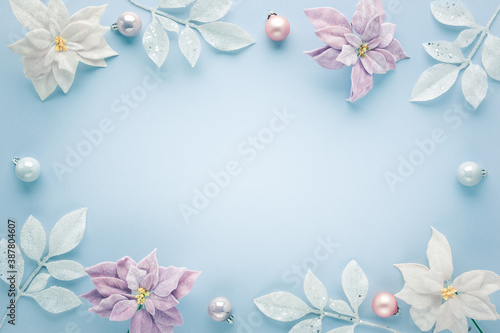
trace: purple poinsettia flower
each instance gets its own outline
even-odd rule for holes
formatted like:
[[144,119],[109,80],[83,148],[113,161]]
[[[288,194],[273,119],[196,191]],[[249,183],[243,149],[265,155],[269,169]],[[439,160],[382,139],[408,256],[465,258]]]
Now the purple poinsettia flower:
[[[336,9],[327,7],[321,8],[305,9],[305,13],[313,25],[317,29],[315,33],[327,45],[318,49],[306,52],[320,65],[326,68],[335,70],[347,66],[353,66],[351,77],[352,84],[350,97],[348,101],[353,102],[365,96],[373,86],[373,74],[383,74],[392,69],[396,69],[396,62],[402,59],[408,58],[400,44],[394,37],[396,25],[391,23],[384,23],[385,13],[381,0],[362,0],[357,4],[351,25],[346,17]],[[353,34],[353,27],[357,34]]]
[[125,257],[115,262],[104,262],[85,269],[97,288],[81,296],[86,299],[95,306],[88,310],[104,317],[109,317],[111,321],[123,321],[131,319],[129,333],[174,333],[174,326],[180,326],[183,322],[182,317],[176,306],[179,300],[190,292],[196,280],[201,272],[192,271],[185,268],[167,267],[159,267],[156,256],[156,249],[137,264],[131,257]]

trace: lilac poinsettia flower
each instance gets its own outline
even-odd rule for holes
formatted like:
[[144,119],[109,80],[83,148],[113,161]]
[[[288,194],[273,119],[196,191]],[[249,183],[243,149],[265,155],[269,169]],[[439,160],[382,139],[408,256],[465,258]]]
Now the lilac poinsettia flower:
[[317,29],[315,33],[327,45],[323,47],[307,52],[318,64],[326,68],[335,70],[347,66],[353,66],[351,77],[351,92],[348,101],[353,102],[365,96],[373,86],[373,74],[383,74],[392,69],[396,69],[396,62],[402,59],[408,58],[400,44],[394,37],[396,25],[391,23],[384,23],[385,13],[381,0],[361,0],[357,5],[352,21],[352,26],[344,15],[334,8],[321,8],[305,9],[305,13],[313,25]]
[[129,257],[125,257],[115,262],[104,262],[86,269],[97,289],[80,296],[86,299],[94,305],[89,311],[105,317],[109,317],[111,321],[123,321],[131,319],[129,333],[174,333],[174,326],[180,326],[183,322],[182,317],[176,306],[179,300],[190,292],[196,280],[201,272],[192,271],[185,268],[167,267],[159,267],[156,256],[156,249],[152,253],[138,263]]

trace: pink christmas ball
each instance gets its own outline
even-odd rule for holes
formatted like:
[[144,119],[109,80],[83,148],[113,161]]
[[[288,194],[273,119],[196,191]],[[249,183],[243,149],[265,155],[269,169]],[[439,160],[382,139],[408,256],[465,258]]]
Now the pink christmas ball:
[[395,296],[387,292],[381,292],[374,296],[372,303],[372,307],[375,313],[379,316],[385,318],[390,317],[398,313],[399,308]]
[[271,40],[276,41],[281,41],[285,39],[289,35],[290,31],[290,26],[289,22],[285,17],[271,13],[265,25],[265,31],[267,35]]

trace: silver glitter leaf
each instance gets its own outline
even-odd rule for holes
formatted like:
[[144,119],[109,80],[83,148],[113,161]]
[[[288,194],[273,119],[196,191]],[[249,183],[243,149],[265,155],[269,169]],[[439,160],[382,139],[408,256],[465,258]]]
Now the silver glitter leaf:
[[447,25],[456,26],[473,26],[474,20],[472,13],[466,8],[464,4],[459,1],[453,0],[439,0],[431,3],[431,9],[432,13],[437,20],[443,24]]
[[20,244],[22,249],[26,255],[29,258],[39,262],[45,250],[46,246],[46,233],[41,223],[37,219],[32,216],[30,216],[24,224],[20,234]]
[[163,28],[168,31],[176,32],[178,33],[180,29],[179,28],[179,24],[172,20],[172,19],[159,15],[155,17],[160,23]]
[[349,305],[345,301],[341,300],[330,300],[329,305],[332,310],[338,313],[343,314],[349,316],[356,317],[355,313],[353,311]]
[[198,26],[199,31],[207,42],[215,48],[224,51],[231,51],[240,49],[246,47],[255,43],[254,39],[243,29],[233,24],[225,22],[212,22]]
[[208,22],[212,22],[217,20],[225,16],[231,7],[231,0],[198,0],[192,7],[190,12],[189,21]]
[[312,318],[314,319],[310,319],[304,320],[295,325],[289,332],[290,333],[316,333],[321,332],[322,328],[322,322],[320,318]]
[[49,257],[52,257],[66,253],[72,250],[79,244],[83,237],[86,225],[86,218],[87,208],[83,208],[69,213],[61,218],[52,229],[49,240]]
[[354,325],[349,325],[351,326],[344,326],[336,328],[326,333],[353,333],[354,331]]
[[324,309],[328,301],[328,296],[327,291],[323,283],[313,274],[311,270],[309,270],[305,278],[304,283],[304,291],[307,298],[311,304],[315,307],[320,310]]
[[420,77],[414,88],[410,101],[427,101],[435,99],[450,89],[456,81],[461,67],[449,64],[437,64],[426,70]]
[[486,73],[481,66],[471,63],[464,73],[462,77],[462,89],[464,96],[469,103],[476,109],[477,109],[486,96],[488,89],[488,81]]
[[444,41],[437,41],[439,42],[425,43],[423,45],[427,53],[434,58],[442,62],[449,63],[462,63],[466,60],[461,49],[459,46],[452,42]]
[[[16,288],[18,288],[22,280],[24,272],[24,259],[16,243],[16,245],[14,250],[15,254],[15,264],[11,267],[12,263],[9,263],[9,259],[10,261],[9,254],[9,242],[5,239],[0,239],[0,279],[9,285],[11,284],[9,278],[14,274],[15,276],[15,284]],[[8,273],[10,272],[15,272],[17,273]]]
[[342,285],[345,293],[350,303],[352,308],[357,315],[358,312],[358,308],[365,298],[368,292],[368,280],[365,274],[361,268],[356,261],[352,260],[346,267],[343,272],[342,277]]
[[164,61],[165,61],[169,51],[169,39],[167,34],[158,20],[154,17],[153,21],[147,28],[143,36],[143,45],[148,55],[159,68],[163,65]]
[[59,261],[50,262],[45,265],[47,268],[49,273],[55,278],[59,280],[68,281],[80,278],[87,275],[82,265],[75,261],[69,260],[61,260]]
[[276,292],[254,299],[254,302],[259,309],[267,316],[275,320],[286,322],[296,320],[315,311],[299,298],[288,292],[280,292]]
[[26,294],[24,295],[31,297],[45,310],[51,313],[56,314],[66,311],[70,310],[82,304],[79,298],[71,291],[67,289],[60,287],[56,287],[54,286],[47,289],[40,291],[32,293]]
[[26,292],[29,293],[37,292],[42,290],[47,286],[47,282],[50,277],[50,274],[44,273],[38,273],[40,274],[36,275],[32,282],[30,283],[29,287]]
[[159,7],[162,8],[182,8],[187,6],[193,2],[195,0],[160,0],[159,3]]
[[37,0],[9,0],[12,10],[17,20],[25,27],[29,30],[32,30],[46,28],[48,15],[47,12],[47,8],[41,1]]
[[488,34],[484,43],[482,54],[482,62],[489,76],[496,80],[500,80],[500,38],[490,34]]
[[182,53],[191,65],[193,67],[195,66],[198,60],[201,53],[201,42],[198,36],[194,30],[186,26],[184,30],[183,29],[179,35],[179,46]]
[[465,29],[460,33],[455,42],[455,44],[461,48],[464,48],[469,46],[476,38],[480,31],[481,30],[475,29]]

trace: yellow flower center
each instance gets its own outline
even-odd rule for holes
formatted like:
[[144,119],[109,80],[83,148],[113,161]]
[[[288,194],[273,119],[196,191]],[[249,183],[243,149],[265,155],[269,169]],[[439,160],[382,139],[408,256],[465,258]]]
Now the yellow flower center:
[[67,51],[66,43],[67,39],[66,41],[62,36],[59,36],[55,38],[55,49],[57,52],[66,51]]
[[357,55],[362,58],[365,57],[367,51],[371,49],[369,47],[366,43],[362,43],[360,47],[358,49],[358,53]]
[[447,288],[443,288],[441,291],[442,296],[445,301],[449,299],[449,298],[453,298],[456,296],[457,290],[452,287],[453,286],[448,286]]
[[150,294],[149,291],[148,291],[141,287],[141,288],[138,289],[138,295],[135,296],[139,305],[143,305],[144,304],[147,297],[149,297]]

